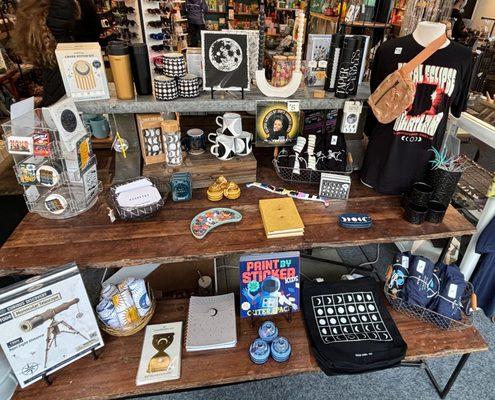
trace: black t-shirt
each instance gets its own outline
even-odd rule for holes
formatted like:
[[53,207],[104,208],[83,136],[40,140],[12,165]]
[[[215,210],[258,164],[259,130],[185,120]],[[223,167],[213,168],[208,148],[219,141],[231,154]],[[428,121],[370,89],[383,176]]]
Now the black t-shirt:
[[[405,192],[414,182],[423,180],[429,168],[428,162],[434,154],[429,149],[433,147],[440,149],[443,141],[449,110],[457,118],[466,107],[471,73],[471,54],[468,48],[452,41],[447,47],[440,49],[413,72],[413,81],[416,85],[416,93],[413,103],[394,122],[387,124],[380,124],[370,111],[368,118],[366,131],[370,137],[363,165],[361,177],[362,181],[382,193],[391,194],[399,194]],[[387,41],[378,48],[372,70],[370,86],[372,93],[386,77],[425,49],[413,39],[412,34],[403,37]]]

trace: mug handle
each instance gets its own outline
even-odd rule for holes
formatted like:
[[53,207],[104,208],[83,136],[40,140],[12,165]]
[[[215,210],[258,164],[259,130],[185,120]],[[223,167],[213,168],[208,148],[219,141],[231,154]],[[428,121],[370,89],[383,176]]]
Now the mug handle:
[[[214,132],[208,134],[208,141],[215,144],[216,143],[216,139],[217,133],[212,133]],[[215,139],[210,138],[213,136],[211,135],[215,135],[212,137]]]
[[185,137],[181,139],[181,145],[182,149],[189,153],[190,149],[190,142],[189,137]]
[[218,149],[219,145],[218,144],[214,144],[216,145],[211,146],[210,150],[211,154],[217,157],[218,157],[218,151],[216,151],[214,150]]
[[203,79],[202,77],[198,77],[198,84],[201,89],[203,86]]
[[[223,128],[223,117],[221,116],[217,116],[215,120],[215,121],[218,126]],[[222,122],[222,123],[219,122],[219,118]]]

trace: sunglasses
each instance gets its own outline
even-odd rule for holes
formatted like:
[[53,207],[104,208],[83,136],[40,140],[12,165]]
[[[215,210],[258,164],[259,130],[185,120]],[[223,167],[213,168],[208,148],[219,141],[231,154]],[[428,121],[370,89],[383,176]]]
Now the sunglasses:
[[153,51],[158,52],[166,50],[169,51],[173,51],[173,46],[169,45],[159,44],[161,45],[152,45],[151,48]]
[[148,8],[147,11],[148,13],[153,14],[161,14],[162,10],[159,8]]
[[148,24],[150,27],[158,28],[162,27],[163,23],[161,20],[156,20],[154,21],[149,21]]
[[163,40],[164,38],[167,39],[171,39],[171,35],[168,33],[151,33],[150,36],[151,39],[158,40]]
[[124,18],[119,20],[116,22],[120,25],[128,27],[130,26],[134,27],[136,25],[136,21],[127,19],[128,18]]

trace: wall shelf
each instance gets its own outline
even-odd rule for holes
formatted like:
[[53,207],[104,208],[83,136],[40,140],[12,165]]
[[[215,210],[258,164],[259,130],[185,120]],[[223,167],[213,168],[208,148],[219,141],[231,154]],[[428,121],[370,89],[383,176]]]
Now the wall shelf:
[[[215,98],[211,99],[210,92],[204,92],[198,97],[191,99],[180,98],[172,101],[157,101],[151,96],[139,96],[134,100],[118,100],[111,84],[110,88],[111,98],[106,100],[76,103],[79,111],[91,113],[115,113],[119,114],[134,113],[152,113],[169,111],[174,112],[216,112],[220,113],[228,111],[249,111],[254,112],[256,108],[256,102],[260,100],[275,100],[265,96],[254,86],[250,92],[245,92],[243,101],[240,91],[215,91]],[[301,109],[321,109],[342,108],[346,100],[355,99],[364,101],[368,98],[370,93],[368,84],[364,83],[359,88],[357,95],[348,99],[338,99],[331,93],[326,93],[325,98],[321,99],[314,98],[313,93],[320,88],[304,88],[297,91],[295,95],[286,100],[299,100]]]

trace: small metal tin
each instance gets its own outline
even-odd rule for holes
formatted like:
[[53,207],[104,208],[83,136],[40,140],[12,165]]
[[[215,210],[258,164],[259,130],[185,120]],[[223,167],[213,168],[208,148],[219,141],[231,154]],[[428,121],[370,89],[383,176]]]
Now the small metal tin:
[[260,327],[258,332],[261,339],[269,343],[273,341],[274,339],[278,337],[278,329],[275,324],[271,321],[266,321]]
[[279,362],[283,362],[287,361],[290,357],[291,353],[291,346],[287,338],[283,337],[277,337],[271,344],[271,351],[272,357],[275,361]]
[[270,348],[267,342],[263,340],[258,338],[250,346],[249,351],[250,357],[252,362],[256,364],[262,364],[266,363],[270,355]]

